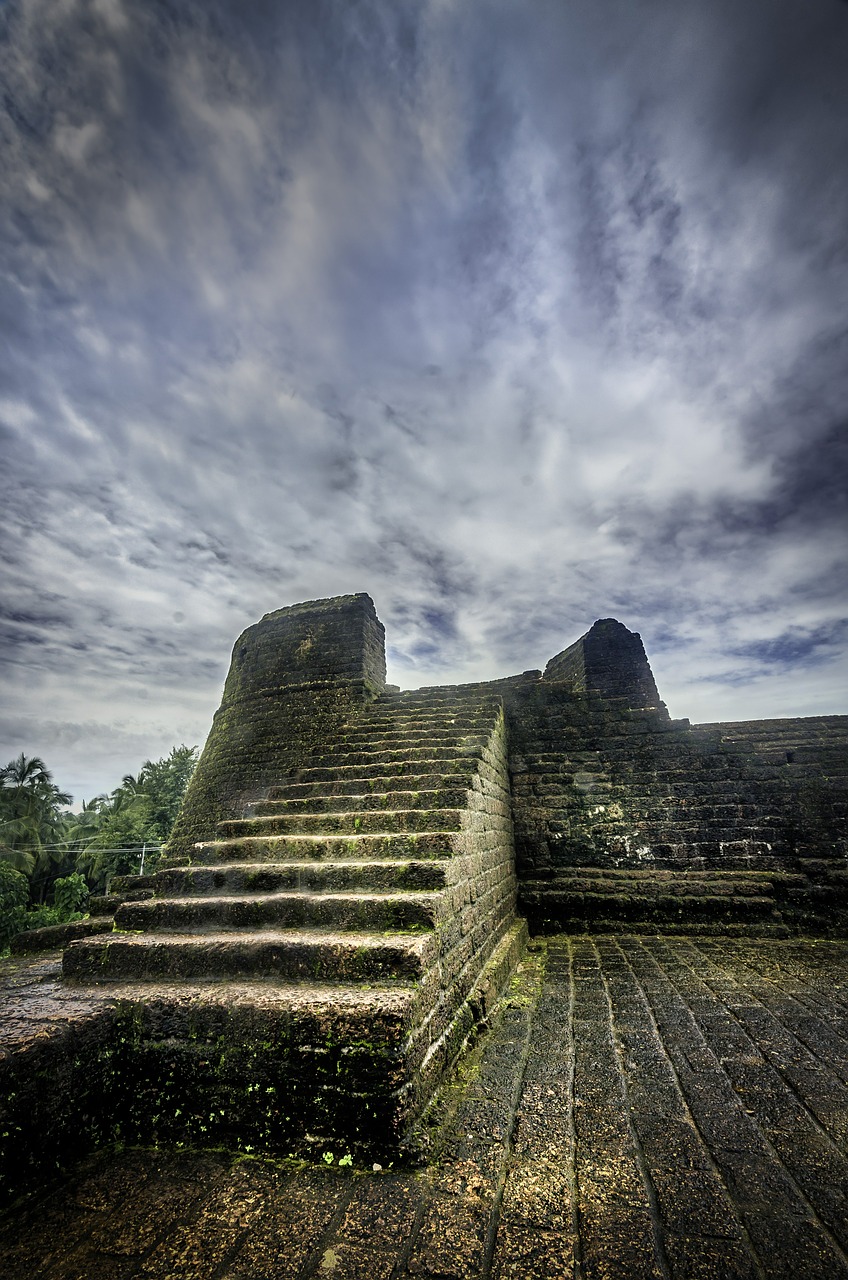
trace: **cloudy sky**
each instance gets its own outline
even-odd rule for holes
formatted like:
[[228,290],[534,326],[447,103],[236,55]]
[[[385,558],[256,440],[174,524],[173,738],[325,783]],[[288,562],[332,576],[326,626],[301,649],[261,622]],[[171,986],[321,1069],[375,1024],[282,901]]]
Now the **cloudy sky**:
[[114,786],[145,759],[205,739],[237,634],[267,611],[304,599],[367,590],[388,630],[390,679],[404,686],[501,676],[542,665],[599,617],[614,616],[641,633],[670,712],[696,721],[848,711],[846,528],[848,334],[848,5],[841,0],[207,0],[0,0],[0,421],[3,468],[0,759],[38,753],[77,800]]

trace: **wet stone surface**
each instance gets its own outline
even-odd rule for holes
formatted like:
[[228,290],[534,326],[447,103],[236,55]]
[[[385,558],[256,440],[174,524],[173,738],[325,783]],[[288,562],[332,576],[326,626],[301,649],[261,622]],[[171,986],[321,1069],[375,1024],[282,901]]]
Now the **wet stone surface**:
[[[0,1276],[72,1280],[185,1277],[206,1280],[268,1280],[279,1277],[454,1277],[713,1280],[736,1277],[834,1280],[848,1275],[848,943],[817,940],[767,940],[609,935],[551,938],[528,953],[491,1031],[466,1059],[420,1139],[428,1163],[417,1168],[340,1169],[341,1149],[321,1168],[215,1152],[105,1150],[88,1157],[60,1183],[13,1208],[0,1223]],[[24,1018],[26,974],[12,985],[10,1011]]]

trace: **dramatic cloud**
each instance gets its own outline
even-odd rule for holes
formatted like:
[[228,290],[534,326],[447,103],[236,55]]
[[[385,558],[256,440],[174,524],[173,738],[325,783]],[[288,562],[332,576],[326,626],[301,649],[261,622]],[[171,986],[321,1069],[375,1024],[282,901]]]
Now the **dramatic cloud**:
[[0,10],[2,193],[0,204],[0,431],[4,460],[2,659],[6,677],[0,758],[39,753],[78,798],[115,785],[125,771],[207,731],[236,634],[267,611],[298,600],[366,589],[387,627],[391,678],[405,686],[507,674],[543,663],[603,615],[641,631],[671,712],[697,720],[848,711],[845,537],[848,376],[848,170],[840,161],[848,129],[848,6],[838,0],[642,0],[539,0],[299,2],[212,0],[8,0]]

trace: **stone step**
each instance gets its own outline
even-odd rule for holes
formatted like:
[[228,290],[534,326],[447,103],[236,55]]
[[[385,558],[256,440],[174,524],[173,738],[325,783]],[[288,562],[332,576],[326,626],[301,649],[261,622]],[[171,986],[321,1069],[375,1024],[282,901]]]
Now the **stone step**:
[[342,768],[352,765],[366,767],[374,765],[382,767],[389,763],[416,763],[455,760],[479,760],[482,756],[484,741],[482,737],[473,739],[467,747],[432,745],[413,746],[388,750],[348,748],[344,743],[338,753],[322,751],[312,756],[309,768]]
[[[220,1057],[220,1006],[250,987],[243,1030],[255,1028],[275,1065],[280,1061],[299,1086],[284,1109],[302,1121],[307,1142],[335,1142],[345,1123],[327,1104],[335,1090],[351,1128],[376,1127],[387,1147],[396,1148],[404,1124],[421,1109],[502,986],[526,939],[526,927],[513,922],[514,882],[500,699],[442,689],[386,698],[351,717],[339,733],[238,816],[219,823],[215,840],[205,840],[160,862],[154,898],[118,906],[114,933],[67,948],[63,970],[68,983],[106,985],[116,1004],[135,1000],[163,1072],[174,1073],[175,1040],[207,1065]],[[293,1017],[272,1028],[267,1010],[279,991],[299,988],[324,1019],[296,1041]],[[375,1028],[357,1016],[357,995],[373,987],[382,989],[388,1031],[383,1043],[375,1043]],[[193,1008],[180,1022],[186,990],[194,982],[203,995],[189,999],[216,1011],[215,1054],[198,1037]],[[348,1059],[367,1063],[369,1093],[351,1076]],[[223,795],[220,812],[231,812],[229,793],[251,794],[235,784]],[[312,995],[335,987],[339,999]],[[238,1071],[236,1089],[244,1089],[244,1071]],[[372,1092],[389,1119],[378,1116]]]
[[424,892],[393,893],[277,892],[263,895],[172,898],[125,904],[117,910],[115,922],[118,929],[179,933],[242,929],[249,930],[265,929],[328,928],[338,931],[399,931],[432,929],[439,914],[441,894]]
[[792,930],[784,923],[761,920],[751,920],[740,922],[722,920],[708,921],[666,921],[630,920],[625,923],[619,918],[596,917],[586,921],[581,918],[565,921],[557,928],[556,932],[629,935],[648,935],[708,937],[759,937],[783,939],[792,936]]
[[441,687],[433,686],[420,689],[382,695],[376,699],[369,709],[373,712],[378,712],[387,708],[403,710],[416,709],[439,709],[447,707],[466,712],[495,712],[501,709],[502,701],[498,695],[485,692],[472,686]]
[[298,770],[295,776],[297,782],[341,782],[350,779],[360,779],[417,776],[429,773],[437,773],[441,776],[451,775],[472,776],[475,762],[461,756],[443,754],[440,759],[424,756],[408,759],[404,757],[396,760],[380,759],[340,764],[337,760],[333,765],[316,765],[306,766]]
[[794,910],[788,910],[782,914],[787,924],[793,927],[793,932],[815,936],[844,939],[848,931],[848,911],[843,904],[803,903]]
[[128,890],[120,893],[93,896],[89,898],[88,907],[90,913],[95,916],[108,915],[113,914],[123,902],[145,900],[154,896],[154,888]]
[[840,868],[828,869],[823,873],[825,881],[829,884],[842,887],[848,886],[848,870],[844,866]]
[[457,773],[435,772],[389,776],[365,777],[357,774],[339,779],[316,781],[291,781],[268,788],[267,801],[309,799],[310,797],[355,796],[361,799],[373,795],[384,795],[401,786],[405,792],[437,791],[452,788],[460,788],[467,791],[471,788],[473,773],[469,768]]
[[615,884],[685,884],[690,882],[702,884],[733,882],[742,885],[750,883],[771,885],[783,883],[800,887],[806,884],[806,877],[800,873],[781,870],[741,870],[720,868],[712,871],[704,868],[689,870],[658,868],[611,868],[576,865],[560,872],[554,883],[567,887],[573,877],[583,877]]
[[367,810],[302,814],[225,820],[219,824],[218,831],[222,837],[299,834],[330,835],[385,834],[433,831],[456,831],[460,829],[464,810],[459,808],[432,810],[405,809],[401,810]]
[[468,804],[469,788],[448,788],[436,790],[392,790],[381,793],[369,791],[359,794],[330,795],[326,796],[314,795],[302,799],[292,798],[269,798],[246,806],[244,817],[281,817],[289,815],[372,811],[377,810],[433,810],[463,808]]
[[[741,869],[730,872],[722,868],[714,870],[703,868],[693,869],[661,868],[650,865],[638,867],[622,866],[609,867],[580,864],[569,868],[565,875],[574,873],[607,879],[624,881],[637,880],[671,879],[684,880],[688,878],[706,879],[714,876],[724,879],[731,875],[742,880],[749,878],[762,879],[762,872],[758,870]],[[774,874],[781,875],[786,873],[778,871]]]
[[377,714],[368,712],[350,722],[348,732],[366,731],[376,733],[403,731],[409,728],[426,731],[446,729],[454,731],[476,730],[482,732],[493,723],[493,710],[473,713],[445,709],[420,712],[403,712],[399,710]]
[[112,933],[71,943],[64,952],[63,972],[66,979],[82,981],[186,980],[210,982],[237,978],[316,982],[345,982],[370,981],[410,983],[421,979],[437,958],[437,944],[433,933],[382,935],[311,930],[265,930],[254,934],[223,931],[194,934],[136,934]]
[[804,890],[800,890],[792,895],[796,901],[807,899],[820,906],[825,903],[839,903],[848,896],[848,883],[829,880],[823,883],[815,883],[810,885]]
[[338,861],[367,862],[375,860],[432,860],[449,859],[463,851],[463,836],[458,832],[422,832],[399,834],[362,834],[346,838],[315,835],[288,835],[248,837],[198,843],[193,849],[192,862],[203,866],[236,863],[279,863],[311,861]]
[[141,890],[156,889],[156,873],[144,875],[117,875],[112,877],[109,883],[109,894],[121,895]]
[[10,943],[10,950],[13,955],[29,954],[35,952],[56,950],[65,946],[73,940],[105,933],[111,934],[113,923],[111,916],[103,917],[93,915],[83,920],[45,926],[24,931],[13,936]]
[[381,756],[388,752],[424,749],[431,747],[438,750],[466,751],[484,747],[490,736],[489,728],[469,734],[446,731],[412,731],[390,735],[385,739],[367,732],[346,734],[333,743],[323,745],[316,753],[323,759],[331,760],[351,752],[367,751]]
[[[552,884],[557,892],[574,893],[586,893],[596,896],[610,895],[617,896],[625,892],[652,899],[671,895],[677,897],[772,897],[773,885],[767,877],[739,882],[731,878],[711,880],[678,880],[673,877],[652,882],[648,880],[638,880],[629,885],[625,882],[587,876],[570,875],[557,878]],[[524,886],[529,891],[547,891],[552,887],[551,882],[525,881]]]
[[562,916],[572,915],[590,921],[599,913],[621,920],[649,919],[658,922],[667,919],[679,919],[683,916],[698,918],[704,916],[737,919],[775,914],[777,904],[773,897],[756,895],[736,896],[709,895],[680,897],[673,894],[651,896],[642,894],[575,892],[557,889],[547,891],[538,902],[532,892],[522,888],[519,893],[519,904],[533,911],[542,910],[555,911]]
[[384,731],[388,733],[413,731],[434,732],[484,732],[490,729],[496,718],[496,712],[484,711],[474,713],[446,708],[438,712],[385,712],[378,714],[367,713],[349,720],[343,729],[343,733],[366,731],[379,734]]
[[372,725],[377,729],[385,726],[391,728],[421,727],[427,729],[447,727],[483,730],[492,726],[501,712],[501,707],[464,707],[445,703],[438,707],[424,705],[372,710],[359,719],[349,721],[349,728]]
[[290,891],[305,892],[328,892],[392,890],[412,891],[439,890],[447,885],[449,863],[445,860],[414,861],[404,860],[301,862],[282,864],[248,863],[234,866],[177,868],[161,871],[158,878],[159,895],[181,898],[206,894],[216,896]]
[[443,707],[432,709],[382,709],[377,711],[369,710],[349,720],[346,729],[351,730],[366,727],[378,730],[384,728],[390,729],[413,727],[436,728],[444,726],[456,728],[479,728],[492,724],[498,712],[492,708],[476,711],[460,708]]
[[[274,1156],[296,1153],[324,1168],[324,1152],[351,1153],[358,1169],[398,1162],[409,1123],[429,1099],[446,1064],[459,1052],[474,1021],[489,1014],[523,951],[527,933],[517,925],[504,936],[467,991],[448,1000],[430,1020],[424,1016],[438,985],[430,968],[423,988],[406,981],[339,981],[236,978],[205,983],[168,974],[165,980],[96,983],[112,1007],[110,1043],[118,1044],[127,1086],[118,1100],[122,1138],[149,1147],[170,1145],[252,1149]],[[279,1266],[261,1266],[257,1276],[280,1276]],[[52,1154],[56,1138],[43,1124],[43,1137]],[[353,1184],[337,1187],[344,1203]],[[68,997],[72,1003],[78,994],[69,983]],[[122,1274],[107,1266],[104,1276]],[[212,1274],[202,1266],[197,1274]]]

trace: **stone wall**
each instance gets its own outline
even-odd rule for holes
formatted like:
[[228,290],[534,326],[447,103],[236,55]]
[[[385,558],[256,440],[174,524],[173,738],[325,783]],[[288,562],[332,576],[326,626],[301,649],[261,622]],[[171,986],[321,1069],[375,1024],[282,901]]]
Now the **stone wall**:
[[[452,1061],[481,1015],[475,1004],[486,996],[482,993],[471,996],[488,961],[515,921],[516,888],[515,863],[505,724],[502,710],[490,702],[496,723],[487,738],[474,748],[474,768],[457,844],[457,852],[449,865],[451,883],[445,892],[441,917],[438,922],[438,962],[430,976],[432,1004],[417,1034],[424,1050],[418,1072],[424,1079],[437,1078]],[[456,710],[467,708],[472,685],[456,691]]]
[[[848,716],[698,725],[670,718],[658,695],[639,638],[607,619],[548,665],[547,670],[500,683],[507,711],[520,911],[534,929],[618,928],[649,919],[662,928],[748,928],[759,932],[803,929],[829,933],[848,929]],[[616,673],[616,647],[621,651],[621,671]]]
[[662,710],[632,710],[625,701],[575,693],[566,683],[523,680],[512,686],[507,696],[518,877],[538,879],[572,866],[754,869],[789,864],[798,858],[847,856],[848,717],[840,716],[739,724],[690,726],[688,721],[671,721]]

